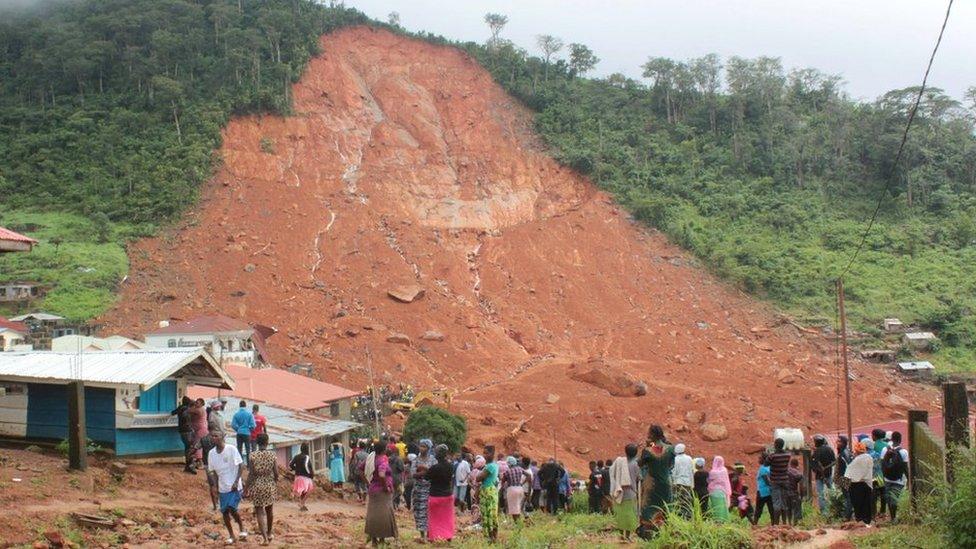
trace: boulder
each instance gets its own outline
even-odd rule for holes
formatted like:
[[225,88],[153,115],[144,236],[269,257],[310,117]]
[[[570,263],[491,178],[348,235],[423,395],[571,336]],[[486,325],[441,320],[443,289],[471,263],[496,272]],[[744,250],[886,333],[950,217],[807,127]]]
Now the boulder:
[[784,368],[778,371],[777,377],[777,381],[781,384],[791,384],[795,382],[796,378],[790,370]]
[[706,417],[706,413],[699,411],[690,411],[685,414],[685,420],[690,424],[698,425],[704,423]]
[[892,408],[910,408],[912,405],[908,400],[895,394],[891,394],[886,397],[885,405]]
[[256,269],[256,265],[252,263],[249,263],[244,266],[244,271],[248,273],[253,273]]
[[444,334],[438,331],[434,330],[427,330],[421,337],[421,339],[428,341],[442,342],[445,338]]
[[648,387],[646,383],[642,382],[638,382],[638,383],[634,385],[634,392],[635,396],[645,396],[648,391]]
[[558,402],[560,400],[560,396],[556,394],[550,393],[549,393],[545,399],[546,403],[550,404],[554,404]]
[[716,423],[706,423],[701,426],[699,431],[703,440],[711,442],[723,441],[729,437],[727,429],[724,425]]
[[419,285],[402,285],[387,291],[388,295],[395,300],[404,303],[410,303],[423,297],[426,291]]
[[411,341],[410,337],[405,334],[399,333],[391,333],[386,339],[386,341],[392,343],[410,345]]

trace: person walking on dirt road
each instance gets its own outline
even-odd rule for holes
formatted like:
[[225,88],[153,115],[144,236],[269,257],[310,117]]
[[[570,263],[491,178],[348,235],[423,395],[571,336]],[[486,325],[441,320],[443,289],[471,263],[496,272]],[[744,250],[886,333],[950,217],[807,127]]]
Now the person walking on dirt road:
[[269,436],[265,433],[259,433],[256,438],[258,449],[253,453],[248,467],[249,472],[245,486],[245,493],[252,502],[260,532],[265,544],[271,543],[273,536],[273,505],[276,499],[277,491],[278,472],[275,453],[268,450]]
[[223,437],[216,434],[212,436],[214,448],[210,450],[208,458],[208,475],[213,479],[213,486],[218,492],[220,510],[229,536],[225,543],[229,545],[234,544],[236,540],[231,519],[236,522],[240,531],[239,537],[242,541],[247,539],[248,534],[243,525],[238,509],[242,496],[243,485],[241,480],[244,470],[244,463],[239,451],[234,447],[226,445]]

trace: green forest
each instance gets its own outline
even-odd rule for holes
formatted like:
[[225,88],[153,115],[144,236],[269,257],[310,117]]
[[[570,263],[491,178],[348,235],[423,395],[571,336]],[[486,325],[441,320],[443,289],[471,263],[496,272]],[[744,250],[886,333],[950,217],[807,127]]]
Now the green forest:
[[[233,115],[252,112],[288,113],[290,87],[318,48],[317,36],[345,25],[368,23],[465,50],[485,67],[502,86],[537,113],[537,129],[557,159],[589,176],[641,219],[696,255],[712,272],[811,324],[834,323],[834,280],[844,270],[881,196],[879,218],[845,281],[851,318],[857,328],[875,333],[882,318],[894,316],[940,332],[939,361],[958,369],[976,368],[976,144],[976,88],[958,101],[934,86],[925,90],[901,163],[893,161],[918,88],[895,89],[868,103],[849,99],[840,78],[811,68],[788,68],[777,57],[669,59],[649,54],[639,81],[618,74],[592,79],[600,59],[585,45],[542,34],[533,45],[517,45],[503,38],[507,16],[487,14],[484,43],[461,43],[400,28],[398,15],[380,23],[338,3],[328,6],[305,0],[67,0],[0,17],[0,223],[17,229],[32,219],[54,235],[59,224],[91,226],[89,231],[64,231],[81,242],[120,251],[128,239],[155,232],[194,202],[199,185],[212,173],[222,125]],[[96,315],[109,305],[117,274],[125,273],[125,254],[107,253],[100,257],[111,276],[92,277],[88,290],[55,288],[52,299],[80,319]],[[71,279],[86,258],[65,258],[53,251],[0,260],[0,279],[17,279],[39,273],[52,282]]]

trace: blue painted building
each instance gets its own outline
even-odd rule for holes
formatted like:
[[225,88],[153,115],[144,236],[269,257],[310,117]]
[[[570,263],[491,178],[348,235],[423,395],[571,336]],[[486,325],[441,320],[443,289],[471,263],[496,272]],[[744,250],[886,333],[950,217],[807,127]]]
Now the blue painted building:
[[162,454],[183,451],[177,428],[177,417],[171,414],[190,386],[197,385],[232,390],[233,381],[211,356],[201,349],[136,350],[69,353],[45,351],[0,353],[0,437],[19,438],[35,441],[58,441],[68,438],[67,382],[81,379],[85,384],[85,418],[88,438],[100,445],[112,447],[119,456]]

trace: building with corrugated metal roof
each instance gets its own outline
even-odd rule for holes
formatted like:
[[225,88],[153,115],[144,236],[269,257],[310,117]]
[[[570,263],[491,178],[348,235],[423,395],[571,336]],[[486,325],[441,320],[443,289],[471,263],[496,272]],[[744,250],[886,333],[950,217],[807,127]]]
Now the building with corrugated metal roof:
[[145,343],[151,347],[172,348],[203,347],[217,359],[221,365],[234,364],[244,364],[249,367],[260,368],[269,365],[269,360],[265,340],[276,333],[276,329],[258,324],[249,324],[243,321],[218,314],[196,317],[188,320],[172,321],[162,321],[159,328],[145,335]]
[[[262,415],[267,419],[266,430],[269,437],[269,448],[274,450],[279,464],[286,467],[294,455],[298,454],[302,443],[308,443],[314,467],[318,471],[325,471],[328,466],[328,452],[333,443],[341,443],[346,450],[349,444],[348,433],[361,427],[363,424],[341,419],[332,419],[316,414],[288,408],[278,404],[247,400],[248,406],[258,404]],[[236,435],[228,424],[226,430],[226,441],[228,445],[236,445]],[[236,405],[237,400],[230,400],[230,404]]]
[[85,386],[85,415],[88,438],[100,445],[113,448],[118,456],[157,454],[182,452],[182,444],[177,428],[179,419],[171,413],[191,385],[200,385],[231,390],[235,383],[212,357],[202,349],[143,349],[87,352],[62,352],[44,351],[0,353],[0,437],[23,439],[40,442],[60,442],[68,437],[68,383],[81,380]]

